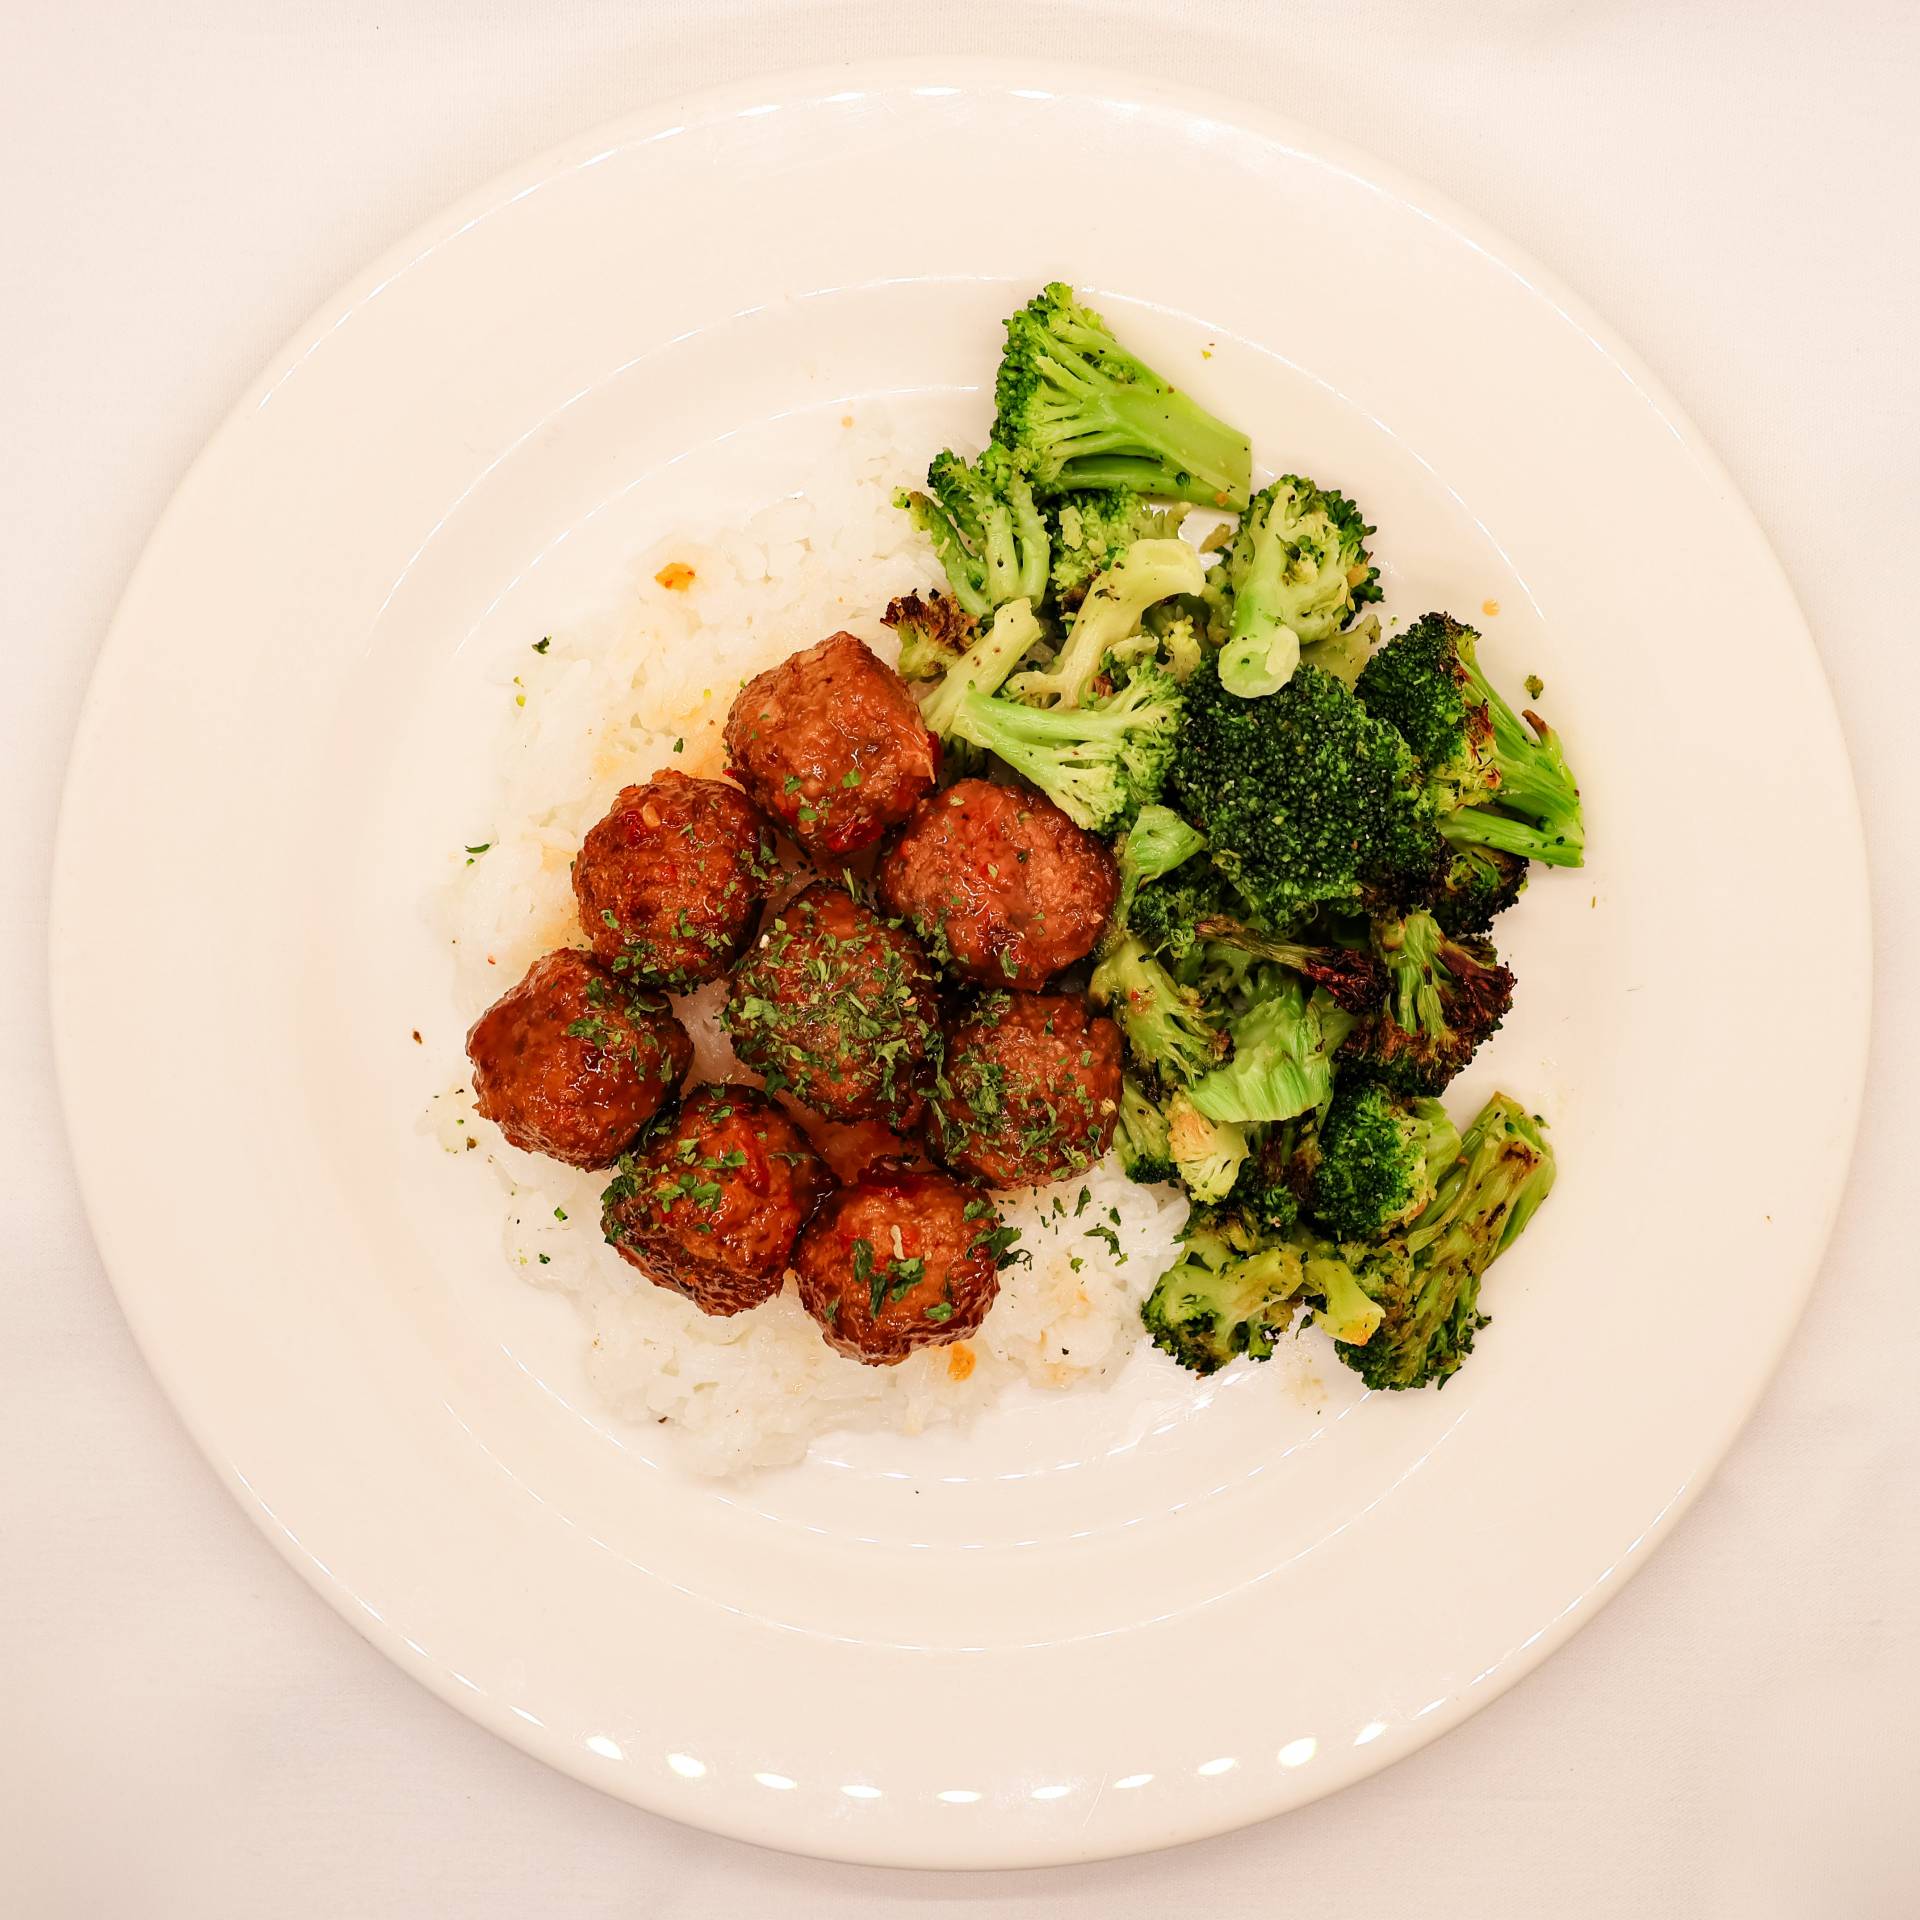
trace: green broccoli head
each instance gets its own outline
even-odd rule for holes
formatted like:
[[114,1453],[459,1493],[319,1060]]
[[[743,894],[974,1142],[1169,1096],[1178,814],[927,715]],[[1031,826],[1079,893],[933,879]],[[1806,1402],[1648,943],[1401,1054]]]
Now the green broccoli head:
[[902,678],[912,683],[941,679],[978,638],[977,623],[954,598],[932,591],[926,596],[910,594],[893,598],[882,617],[885,624],[894,631],[900,646],[898,670]]
[[1316,1135],[1316,1159],[1305,1204],[1315,1221],[1336,1240],[1376,1240],[1412,1220],[1432,1200],[1438,1171],[1451,1162],[1459,1146],[1459,1135],[1437,1100],[1402,1096],[1375,1082],[1341,1082]]
[[1300,1213],[1306,1141],[1314,1126],[1310,1116],[1297,1121],[1257,1129],[1253,1147],[1240,1169],[1225,1206],[1244,1221],[1250,1231],[1265,1240],[1292,1230]]
[[1159,1104],[1130,1072],[1123,1077],[1120,1106],[1114,1139],[1124,1172],[1129,1179],[1144,1185],[1171,1181],[1174,1177],[1167,1117]]
[[1117,489],[1238,510],[1248,501],[1252,456],[1247,436],[1216,418],[1122,346],[1100,315],[1077,301],[1071,288],[1054,282],[1006,321],[1006,345],[996,379],[994,439],[1016,453],[1038,489],[1048,493],[1094,489]]
[[951,727],[960,737],[1002,760],[1088,832],[1109,832],[1128,823],[1162,792],[1173,757],[1184,705],[1180,687],[1162,669],[1150,666],[1138,669],[1123,686],[1097,700],[1069,708],[1043,708],[973,692],[962,701]]
[[1197,994],[1179,984],[1137,936],[1122,932],[1104,940],[1088,986],[1092,1000],[1112,1013],[1135,1063],[1169,1090],[1201,1075],[1224,1056],[1228,1042],[1210,1023]]
[[1246,701],[1223,688],[1214,657],[1186,682],[1187,720],[1172,778],[1174,795],[1187,817],[1208,836],[1212,857],[1263,921],[1289,928],[1322,903],[1358,903],[1372,896],[1393,901],[1427,892],[1445,856],[1433,810],[1406,744],[1391,727],[1369,715],[1350,690],[1334,677],[1305,665],[1274,695]]
[[1528,862],[1524,857],[1487,847],[1470,845],[1453,847],[1432,896],[1424,902],[1444,932],[1457,938],[1486,935],[1495,917],[1512,905],[1526,885]]
[[1252,497],[1223,560],[1208,580],[1212,637],[1220,647],[1220,677],[1227,690],[1247,699],[1273,693],[1293,675],[1304,645],[1330,642],[1359,608],[1382,597],[1365,541],[1374,530],[1345,495],[1319,490],[1310,480],[1289,474]]
[[1176,539],[1188,510],[1184,505],[1158,506],[1136,494],[1116,489],[1067,492],[1048,501],[1048,516],[1052,539],[1052,588],[1058,605],[1068,611],[1078,606],[1091,582],[1115,563],[1127,548],[1138,541]]
[[1195,1373],[1210,1374],[1237,1357],[1265,1361],[1291,1323],[1304,1277],[1299,1252],[1283,1243],[1264,1245],[1233,1216],[1197,1211],[1186,1230],[1179,1259],[1160,1278],[1142,1308],[1142,1319],[1155,1345]]
[[1037,604],[1047,591],[1050,574],[1050,544],[1045,523],[1017,461],[1004,448],[990,445],[972,466],[948,449],[935,456],[927,471],[928,493],[900,490],[894,504],[908,512],[933,545],[958,603],[978,620],[1009,601],[1025,599]]
[[1322,1018],[1324,997],[1310,992],[1306,982],[1290,971],[1269,965],[1262,968],[1240,988],[1245,1004],[1229,1019],[1230,1058],[1195,1081],[1187,1091],[1193,1106],[1205,1117],[1224,1124],[1276,1123],[1316,1110],[1331,1097],[1333,1077],[1332,1046]]
[[1463,1135],[1458,1153],[1441,1177],[1434,1198],[1391,1245],[1395,1255],[1361,1278],[1381,1309],[1381,1322],[1364,1342],[1340,1347],[1340,1356],[1374,1390],[1395,1390],[1445,1384],[1471,1350],[1477,1332],[1488,1323],[1477,1307],[1481,1282],[1492,1261],[1513,1244],[1551,1190],[1556,1174],[1555,1158],[1538,1122],[1504,1095],[1495,1095]]
[[1475,654],[1477,632],[1442,613],[1429,613],[1378,650],[1359,677],[1356,690],[1366,710],[1394,726],[1410,744],[1441,814],[1441,830],[1455,846],[1484,846],[1552,865],[1580,866],[1584,857],[1584,828],[1578,790],[1554,731],[1532,713],[1519,717],[1479,671]]
[[1389,984],[1386,1000],[1376,1012],[1364,1018],[1346,1040],[1342,1058],[1356,1063],[1366,1075],[1406,1094],[1437,1095],[1471,1059],[1481,1044],[1501,1025],[1512,999],[1514,978],[1486,943],[1447,937],[1431,914],[1417,910],[1403,917],[1377,917],[1373,923],[1373,948],[1386,970]]

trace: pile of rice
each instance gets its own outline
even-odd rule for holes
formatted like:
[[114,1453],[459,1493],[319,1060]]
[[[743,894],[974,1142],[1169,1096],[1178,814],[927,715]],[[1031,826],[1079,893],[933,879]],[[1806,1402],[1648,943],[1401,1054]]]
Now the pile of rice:
[[[896,649],[879,616],[890,598],[936,577],[930,551],[890,500],[895,486],[925,462],[867,423],[843,427],[806,494],[777,501],[737,528],[671,535],[639,558],[625,602],[605,619],[527,650],[502,690],[497,791],[486,852],[458,855],[437,906],[453,958],[460,1030],[551,947],[580,943],[568,868],[584,835],[622,788],[667,765],[704,777],[722,772],[721,727],[740,683],[795,650],[844,627],[890,659]],[[571,1295],[591,1329],[590,1375],[616,1415],[673,1429],[685,1464],[711,1475],[795,1461],[825,1432],[880,1427],[912,1432],[975,1413],[1015,1380],[1059,1390],[1109,1375],[1140,1339],[1138,1304],[1171,1259],[1186,1201],[1127,1181],[1112,1158],[1083,1179],[1000,1199],[1032,1263],[1011,1268],[980,1334],[889,1368],[864,1367],[830,1350],[788,1289],[758,1310],[718,1320],[641,1276],[601,1241],[599,1195],[607,1177],[518,1152],[475,1116],[465,1084],[436,1098],[428,1124],[451,1152],[476,1139],[505,1183],[505,1256],[527,1280]],[[724,982],[677,1003],[696,1043],[695,1080],[740,1075],[717,1023]]]

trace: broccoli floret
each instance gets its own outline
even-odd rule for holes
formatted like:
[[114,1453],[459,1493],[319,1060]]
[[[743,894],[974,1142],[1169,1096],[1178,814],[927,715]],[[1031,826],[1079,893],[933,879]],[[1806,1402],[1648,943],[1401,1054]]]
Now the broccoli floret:
[[1377,613],[1368,612],[1350,626],[1326,640],[1304,644],[1301,651],[1302,662],[1328,673],[1350,688],[1354,687],[1380,637],[1380,623]]
[[1432,1200],[1395,1241],[1364,1259],[1355,1276],[1383,1310],[1379,1326],[1363,1343],[1340,1346],[1340,1356],[1373,1389],[1397,1390],[1445,1383],[1458,1368],[1487,1319],[1477,1310],[1481,1281],[1490,1264],[1517,1239],[1553,1186],[1557,1164],[1538,1123],[1504,1095],[1496,1094],[1469,1127]]
[[1292,1321],[1304,1274],[1298,1251],[1284,1244],[1263,1245],[1234,1218],[1197,1212],[1184,1234],[1180,1258],[1159,1280],[1142,1308],[1142,1319],[1155,1345],[1183,1366],[1199,1374],[1210,1374],[1237,1356],[1265,1361]]
[[997,609],[991,624],[936,682],[918,690],[922,716],[929,729],[944,739],[954,735],[963,704],[971,697],[991,697],[1043,635],[1030,602],[1019,599]]
[[1381,962],[1369,950],[1332,944],[1312,945],[1264,933],[1230,916],[1210,911],[1199,914],[1192,924],[1193,937],[1211,946],[1226,946],[1289,969],[1324,990],[1338,1006],[1355,1015],[1369,1013],[1381,1004],[1387,992],[1387,973]]
[[1158,667],[1138,670],[1124,686],[1094,702],[1070,708],[1038,708],[976,692],[966,696],[951,724],[955,734],[1001,759],[1087,831],[1107,832],[1125,823],[1159,795],[1169,770],[1181,721],[1183,699],[1178,685]]
[[1174,1177],[1167,1118],[1164,1112],[1131,1074],[1123,1076],[1119,1115],[1115,1132],[1115,1144],[1126,1176],[1137,1183],[1150,1184],[1171,1181]]
[[928,493],[899,490],[894,505],[907,511],[932,543],[960,607],[976,618],[984,618],[998,606],[1020,598],[1038,603],[1049,587],[1051,545],[1045,523],[1016,460],[1003,447],[989,446],[972,467],[949,449],[935,456],[927,472]]
[[1048,504],[1052,542],[1052,586],[1058,605],[1069,610],[1077,606],[1092,581],[1136,541],[1176,539],[1188,510],[1184,505],[1160,507],[1130,492],[1110,489],[1066,493]]
[[1048,493],[1085,489],[1116,489],[1239,510],[1248,501],[1252,457],[1247,436],[1221,422],[1120,345],[1101,316],[1076,301],[1072,288],[1054,282],[1006,321],[1007,343],[996,379],[995,441],[1017,452],[1036,488]]
[[1513,904],[1526,884],[1528,862],[1521,856],[1478,845],[1453,848],[1437,887],[1427,905],[1444,932],[1457,938],[1487,934],[1495,917]]
[[1264,921],[1285,928],[1322,902],[1358,902],[1373,892],[1393,901],[1428,891],[1444,856],[1434,813],[1406,744],[1391,727],[1369,715],[1350,691],[1332,676],[1303,665],[1283,689],[1262,699],[1242,700],[1222,687],[1215,658],[1205,662],[1186,684],[1187,719],[1171,781],[1182,810],[1209,838],[1211,857]]
[[1092,1000],[1112,1012],[1135,1062],[1170,1089],[1200,1076],[1223,1056],[1227,1042],[1208,1020],[1195,993],[1179,984],[1135,935],[1120,931],[1104,940],[1088,986]]
[[1481,673],[1475,655],[1476,631],[1441,613],[1428,614],[1386,644],[1368,663],[1355,688],[1366,709],[1394,726],[1410,744],[1442,817],[1441,830],[1455,846],[1486,846],[1556,866],[1583,865],[1584,831],[1578,789],[1553,730],[1529,711],[1524,724]]
[[1136,630],[1149,607],[1171,596],[1197,593],[1203,578],[1201,560],[1194,549],[1178,539],[1135,542],[1087,589],[1061,652],[1048,667],[1023,673],[1012,684],[1011,691],[1024,700],[1071,708],[1088,700],[1107,657]]
[[1207,655],[1204,637],[1205,608],[1197,597],[1177,594],[1155,604],[1143,615],[1139,631],[1113,646],[1109,658],[1124,665],[1146,657],[1156,657],[1177,680],[1184,683]]
[[1460,1137],[1438,1100],[1401,1096],[1374,1082],[1340,1085],[1316,1134],[1317,1154],[1307,1198],[1308,1213],[1336,1240],[1362,1240],[1380,1238],[1414,1218],[1433,1197],[1437,1175],[1456,1156]]
[[1172,810],[1156,802],[1143,806],[1118,847],[1119,889],[1112,923],[1123,929],[1129,925],[1132,908],[1143,884],[1157,879],[1190,861],[1205,845],[1204,837]]
[[1209,1119],[1225,1123],[1274,1123],[1320,1108],[1331,1096],[1333,1075],[1331,1048],[1321,1020],[1322,997],[1312,996],[1299,976],[1268,966],[1245,985],[1248,1004],[1228,1022],[1231,1057],[1196,1081],[1187,1092],[1194,1107]]
[[893,598],[882,617],[885,624],[896,633],[900,648],[898,671],[909,683],[940,679],[978,638],[977,623],[954,598],[933,591],[929,595],[910,594]]
[[1322,492],[1309,480],[1289,474],[1253,496],[1226,551],[1224,562],[1209,578],[1213,638],[1221,648],[1219,674],[1227,690],[1246,699],[1271,694],[1288,681],[1300,661],[1302,645],[1333,640],[1359,606],[1382,597],[1365,542],[1373,530],[1350,500],[1336,492]]
[[1226,1205],[1263,1238],[1286,1233],[1295,1223],[1300,1212],[1301,1142],[1303,1134],[1311,1131],[1311,1119],[1257,1129],[1258,1137],[1246,1161],[1242,1165]]
[[1402,917],[1378,917],[1373,924],[1373,946],[1389,977],[1386,1003],[1361,1022],[1345,1042],[1344,1056],[1361,1064],[1368,1075],[1407,1094],[1437,1095],[1468,1062],[1483,1041],[1498,1029],[1512,1001],[1513,977],[1485,942],[1457,940],[1445,935],[1432,915],[1420,910]]
[[1178,1178],[1197,1205],[1223,1201],[1231,1193],[1254,1146],[1245,1124],[1217,1120],[1199,1110],[1185,1089],[1174,1094],[1167,1107],[1169,1150]]

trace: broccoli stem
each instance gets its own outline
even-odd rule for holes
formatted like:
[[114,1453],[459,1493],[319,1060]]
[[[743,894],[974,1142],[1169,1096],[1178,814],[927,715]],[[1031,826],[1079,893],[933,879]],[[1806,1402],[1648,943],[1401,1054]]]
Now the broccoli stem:
[[1030,602],[1023,599],[1006,603],[996,610],[991,625],[949,669],[943,678],[920,694],[922,717],[930,730],[945,739],[953,735],[963,704],[971,697],[993,695],[1043,635]]
[[1024,699],[1051,699],[1062,709],[1076,707],[1085,700],[1108,652],[1135,631],[1148,608],[1174,595],[1197,594],[1204,583],[1204,568],[1196,550],[1178,539],[1136,541],[1089,587],[1077,611],[1066,644],[1050,667],[1023,674],[1013,689]]

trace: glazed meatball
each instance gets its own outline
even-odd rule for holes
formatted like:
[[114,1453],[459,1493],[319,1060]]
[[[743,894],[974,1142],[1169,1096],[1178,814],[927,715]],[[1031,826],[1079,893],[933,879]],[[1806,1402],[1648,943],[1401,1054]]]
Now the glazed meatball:
[[872,844],[907,815],[935,778],[934,741],[906,684],[856,637],[843,631],[789,658],[748,683],[732,705],[724,735],[731,768],[744,787],[786,832],[812,853],[843,856]]
[[1008,1238],[985,1194],[938,1172],[891,1171],[872,1174],[859,1185],[842,1189],[825,1204],[801,1237],[793,1257],[801,1301],[836,1350],[870,1365],[895,1365],[916,1348],[953,1341],[978,1330],[997,1292],[998,1261]]
[[512,1145],[584,1168],[610,1166],[682,1084],[692,1057],[692,1041],[663,999],[634,988],[584,952],[566,948],[545,955],[471,1026],[466,1043],[480,1115],[496,1124]]
[[1068,995],[989,994],[949,1035],[946,1075],[932,1112],[933,1143],[944,1162],[997,1188],[1035,1185],[1084,1173],[1109,1149],[1117,1117],[1122,1084],[1121,1041],[1117,1026]]
[[778,873],[770,826],[737,787],[668,770],[621,791],[611,811],[588,832],[572,872],[583,927],[597,955],[634,981],[685,989],[722,976],[739,952]]
[[1108,848],[1046,799],[1025,789],[966,779],[920,802],[881,863],[878,879],[883,905],[915,925],[932,953],[956,970],[988,985],[1033,989],[1091,951],[1115,903],[1118,873]]
[[802,1130],[765,1093],[740,1084],[707,1083],[688,1095],[672,1125],[659,1129],[628,1159],[603,1194],[603,1234],[617,1252],[657,1284],[678,1290],[709,1315],[730,1315],[759,1304],[780,1290],[796,1237],[832,1184],[832,1177]]
[[913,935],[830,882],[816,881],[772,916],[735,975],[724,1021],[741,1061],[766,1077],[770,1091],[788,1091],[802,1105],[834,1121],[883,1119],[902,1129],[917,1125],[924,1107],[924,1088],[938,1067],[942,1040],[934,975]]

